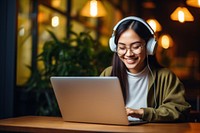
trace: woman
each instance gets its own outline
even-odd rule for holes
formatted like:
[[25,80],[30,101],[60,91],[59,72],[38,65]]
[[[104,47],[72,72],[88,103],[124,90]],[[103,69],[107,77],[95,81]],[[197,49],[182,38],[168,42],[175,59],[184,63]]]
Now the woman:
[[151,122],[155,122],[186,121],[190,106],[185,100],[184,95],[185,91],[183,85],[174,73],[173,73],[168,69],[160,66],[157,62],[154,54],[156,47],[156,42],[153,31],[150,27],[145,21],[140,18],[131,16],[123,19],[114,27],[114,31],[109,43],[111,49],[114,53],[112,66],[105,69],[101,74],[101,76],[117,76],[119,79],[123,94],[126,107],[127,114],[130,120],[135,119],[140,119],[145,120]]

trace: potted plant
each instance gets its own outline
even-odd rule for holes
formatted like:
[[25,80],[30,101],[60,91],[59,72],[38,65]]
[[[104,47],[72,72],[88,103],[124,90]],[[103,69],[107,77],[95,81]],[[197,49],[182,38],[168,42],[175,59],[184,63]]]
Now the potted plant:
[[37,63],[41,65],[42,63],[42,67],[39,67],[33,71],[30,66],[30,70],[32,70],[32,74],[30,78],[26,84],[27,88],[27,92],[28,90],[34,100],[35,115],[53,115],[57,116],[60,115],[59,109],[50,83],[50,77],[53,76],[95,76],[99,75],[102,70],[110,64],[112,56],[110,50],[109,50],[98,43],[90,36],[89,32],[82,32],[78,34],[70,30],[70,39],[64,39],[60,40],[56,37],[54,33],[48,30],[48,31],[51,36],[52,40],[45,42],[43,47],[43,51],[37,58]]

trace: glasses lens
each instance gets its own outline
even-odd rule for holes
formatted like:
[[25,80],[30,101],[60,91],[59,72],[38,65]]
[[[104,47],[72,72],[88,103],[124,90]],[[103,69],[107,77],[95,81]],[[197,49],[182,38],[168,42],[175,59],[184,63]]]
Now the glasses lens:
[[136,54],[140,54],[142,51],[143,45],[140,43],[136,43],[132,45],[130,46],[132,47],[128,48],[124,46],[118,46],[117,51],[119,55],[123,55],[127,53],[128,49],[129,50],[133,53]]

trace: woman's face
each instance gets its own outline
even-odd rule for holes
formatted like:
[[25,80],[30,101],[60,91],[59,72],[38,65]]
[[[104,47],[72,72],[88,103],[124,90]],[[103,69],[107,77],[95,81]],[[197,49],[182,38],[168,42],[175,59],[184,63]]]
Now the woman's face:
[[146,45],[144,40],[138,36],[138,35],[134,30],[130,29],[129,29],[124,32],[123,32],[119,38],[117,47],[117,51],[118,55],[121,60],[125,65],[130,72],[133,73],[137,73],[143,70],[146,65],[145,59],[146,57]]

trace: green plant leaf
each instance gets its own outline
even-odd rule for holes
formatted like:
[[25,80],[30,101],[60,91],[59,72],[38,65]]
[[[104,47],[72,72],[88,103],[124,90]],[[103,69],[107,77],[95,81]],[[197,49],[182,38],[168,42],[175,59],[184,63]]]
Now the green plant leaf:
[[36,59],[38,66],[35,71],[31,66],[27,66],[31,72],[31,75],[29,79],[26,84],[28,91],[35,94],[35,99],[36,103],[35,103],[37,107],[36,112],[37,115],[60,115],[59,109],[53,92],[51,84],[49,80],[51,76],[95,76],[99,75],[103,68],[107,67],[111,61],[112,56],[110,51],[106,49],[91,37],[90,32],[85,32],[77,33],[73,31],[69,27],[68,31],[70,38],[58,39],[52,31],[48,30],[47,31],[50,35],[52,39],[45,42],[43,46],[42,52],[38,55]]

